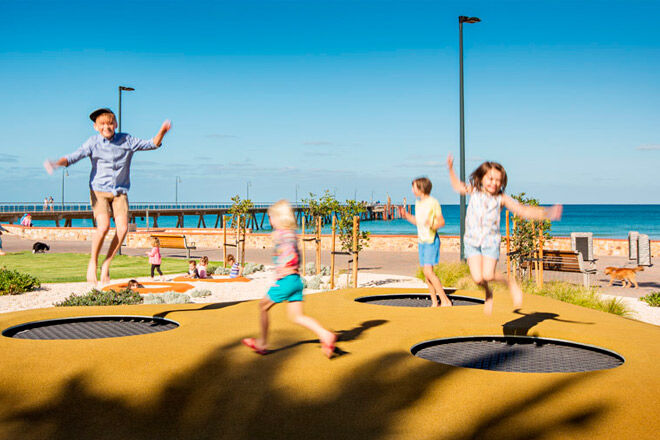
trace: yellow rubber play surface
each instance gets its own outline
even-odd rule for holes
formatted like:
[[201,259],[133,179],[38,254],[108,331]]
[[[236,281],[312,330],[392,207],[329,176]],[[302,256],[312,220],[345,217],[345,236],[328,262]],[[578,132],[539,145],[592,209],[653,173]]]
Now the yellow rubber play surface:
[[[258,335],[257,302],[41,309],[0,315],[0,329],[27,322],[76,316],[105,315],[160,316],[180,323],[177,329],[146,335],[87,340],[29,340],[0,337],[0,439],[475,439],[657,439],[660,402],[660,328],[647,324],[526,294],[523,310],[514,313],[507,295],[496,295],[493,316],[484,316],[482,306],[459,306],[449,309],[387,307],[353,302],[357,296],[404,292],[397,289],[348,289],[305,296],[305,311],[339,334],[338,357],[325,359],[313,334],[289,322],[283,304],[272,309],[270,355],[258,356],[240,343],[242,338]],[[585,343],[614,351],[626,358],[624,364],[614,369],[580,373],[511,373],[447,366],[415,357],[409,351],[414,344],[431,339],[457,336],[506,334],[529,335]],[[483,297],[482,293],[458,291],[459,295]]]

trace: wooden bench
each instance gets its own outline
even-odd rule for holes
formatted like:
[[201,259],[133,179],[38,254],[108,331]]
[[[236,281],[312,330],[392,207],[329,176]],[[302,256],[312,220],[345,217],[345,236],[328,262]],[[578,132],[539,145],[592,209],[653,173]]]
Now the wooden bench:
[[[583,260],[581,253],[577,251],[555,250],[543,250],[543,270],[562,272],[577,273],[583,274],[583,284],[586,288],[590,286],[590,275],[597,273],[594,263],[589,264]],[[533,268],[533,262],[539,260],[532,258],[531,261],[524,262],[523,267],[526,269]]]
[[151,237],[158,239],[160,243],[160,247],[165,248],[186,249],[187,253],[187,258],[190,259],[190,250],[196,249],[195,243],[188,241],[185,235],[167,234],[152,234]]

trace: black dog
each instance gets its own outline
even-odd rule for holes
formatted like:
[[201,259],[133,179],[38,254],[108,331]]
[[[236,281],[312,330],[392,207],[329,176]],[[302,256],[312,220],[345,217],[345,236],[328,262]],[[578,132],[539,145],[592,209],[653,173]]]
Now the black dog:
[[33,253],[45,253],[45,252],[50,250],[50,248],[47,244],[40,242],[36,242],[33,246]]

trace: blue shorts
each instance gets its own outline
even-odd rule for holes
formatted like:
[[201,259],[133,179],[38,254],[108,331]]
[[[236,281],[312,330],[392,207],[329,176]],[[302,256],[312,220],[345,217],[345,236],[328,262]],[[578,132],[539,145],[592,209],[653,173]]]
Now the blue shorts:
[[419,261],[420,266],[434,266],[438,264],[439,258],[440,244],[440,240],[437,233],[433,242],[434,243],[418,243]]
[[499,244],[495,246],[490,247],[486,247],[482,246],[476,247],[470,245],[464,242],[465,250],[465,257],[468,258],[475,256],[480,255],[492,258],[495,260],[499,259],[500,252],[500,248]]
[[286,301],[292,302],[303,301],[303,284],[299,275],[297,274],[292,274],[276,281],[276,283],[268,290],[267,294],[270,300],[276,303],[280,303]]

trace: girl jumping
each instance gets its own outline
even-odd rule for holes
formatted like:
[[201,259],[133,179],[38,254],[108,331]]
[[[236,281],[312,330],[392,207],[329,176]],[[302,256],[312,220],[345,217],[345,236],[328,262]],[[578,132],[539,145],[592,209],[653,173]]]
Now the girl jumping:
[[532,220],[560,220],[562,211],[561,204],[546,208],[523,205],[504,193],[507,183],[507,176],[503,166],[496,162],[483,162],[470,176],[469,185],[459,180],[453,171],[453,157],[449,154],[447,161],[451,185],[459,194],[471,196],[467,210],[464,241],[467,260],[473,280],[485,290],[484,313],[492,314],[493,302],[492,291],[488,283],[492,281],[504,282],[508,283],[514,306],[519,308],[522,304],[522,290],[513,277],[508,280],[495,270],[500,251],[500,210],[503,205],[517,216]]
[[257,353],[262,355],[268,353],[267,342],[269,323],[269,317],[268,312],[275,304],[288,301],[287,305],[289,318],[294,322],[316,333],[320,340],[323,353],[329,358],[333,356],[337,336],[323,327],[314,319],[303,314],[302,302],[303,298],[303,285],[299,273],[300,256],[297,244],[296,229],[296,223],[293,211],[289,203],[285,200],[280,200],[268,209],[270,222],[274,230],[272,235],[275,246],[276,282],[259,302],[261,333],[260,339],[250,338],[243,339],[242,343]]

